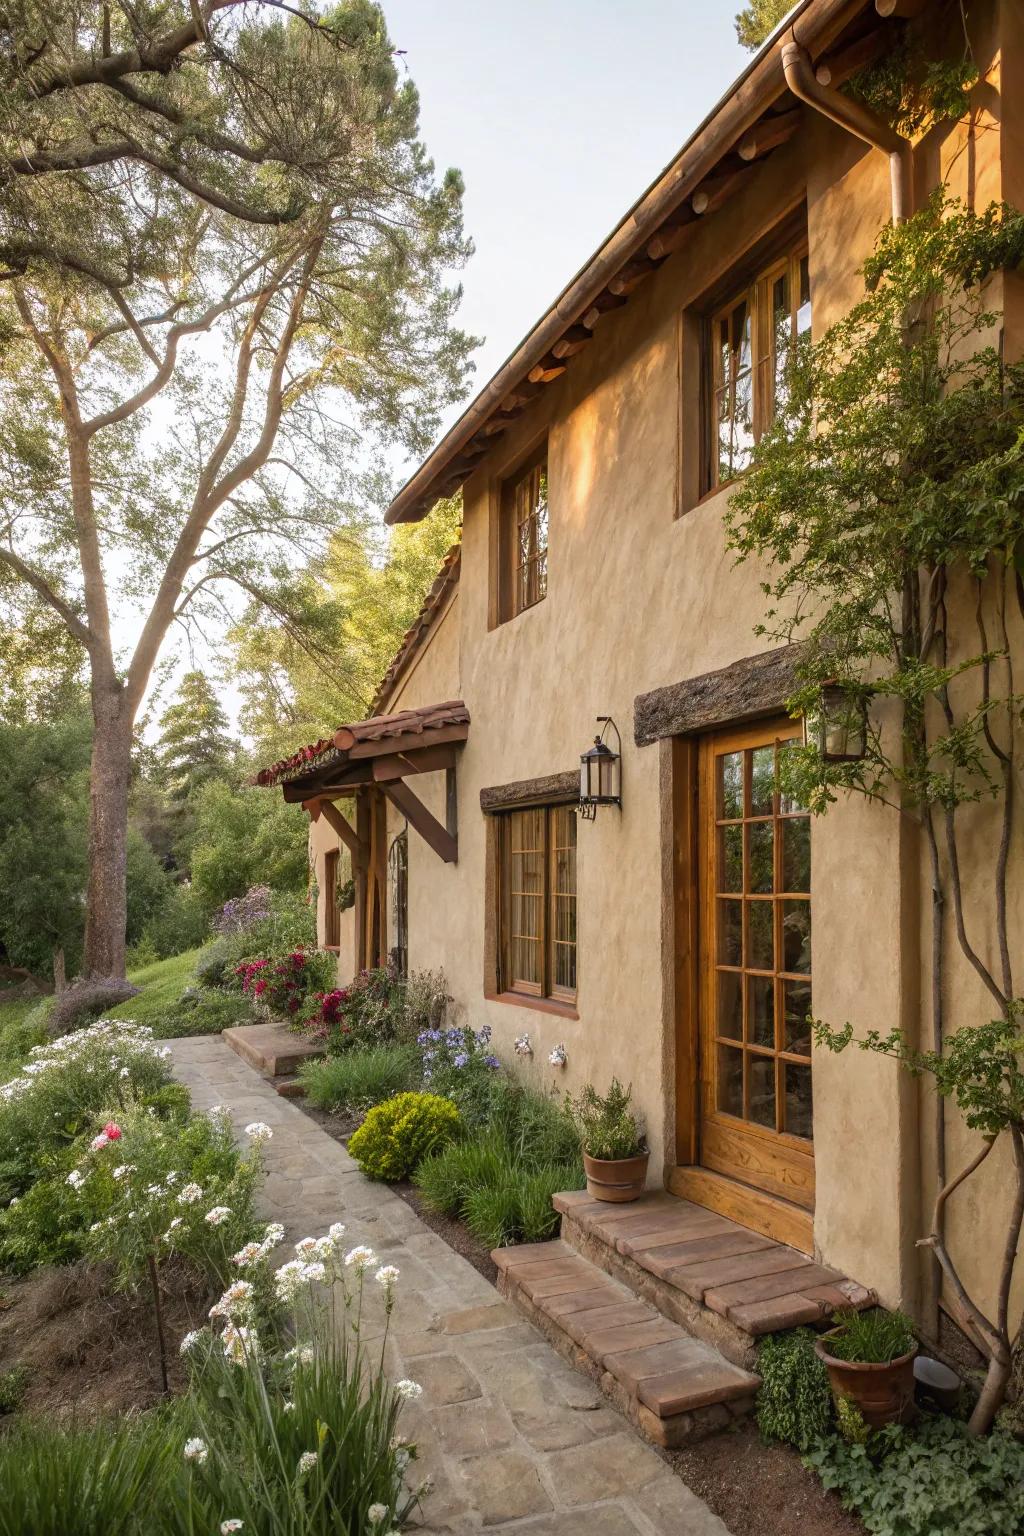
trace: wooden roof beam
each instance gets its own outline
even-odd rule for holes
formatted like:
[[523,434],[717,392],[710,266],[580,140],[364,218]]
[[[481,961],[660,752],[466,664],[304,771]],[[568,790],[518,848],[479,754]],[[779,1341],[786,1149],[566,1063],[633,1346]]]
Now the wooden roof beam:
[[875,8],[878,15],[885,19],[895,18],[902,19],[911,19],[921,13],[929,0],[875,0]]
[[312,820],[317,820],[322,815],[324,819],[350,851],[355,865],[364,866],[368,857],[368,848],[333,802],[327,799],[302,801],[302,808],[309,811]]
[[584,348],[593,338],[593,332],[582,324],[577,324],[568,328],[562,338],[555,342],[551,349],[551,353],[555,358],[560,359],[571,357]]
[[815,74],[820,85],[839,87],[853,75],[874,61],[882,51],[885,35],[884,28],[877,28],[845,48],[823,57],[816,63]]
[[607,288],[598,295],[590,309],[582,317],[582,323],[586,328],[593,330],[604,314],[611,310],[624,306],[628,302],[624,296],[612,294]]
[[738,144],[737,153],[743,162],[752,162],[789,140],[800,124],[803,114],[799,108],[791,111],[763,118]]
[[618,275],[611,279],[608,285],[609,292],[615,295],[628,294],[660,266],[664,258],[655,259],[648,254],[630,261]]
[[561,376],[566,370],[566,363],[550,351],[541,361],[529,371],[528,378],[531,383],[548,384]]
[[385,795],[443,861],[447,863],[456,863],[458,858],[458,840],[434,816],[402,779],[394,782],[386,782],[381,786]]
[[701,217],[718,210],[751,174],[755,167],[749,164],[744,170],[721,176],[708,177],[694,193],[691,202],[694,213]]

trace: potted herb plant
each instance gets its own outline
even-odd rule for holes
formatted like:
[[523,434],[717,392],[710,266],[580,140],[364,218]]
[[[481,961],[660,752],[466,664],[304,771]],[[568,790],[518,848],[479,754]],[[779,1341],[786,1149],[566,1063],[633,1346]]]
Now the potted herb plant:
[[645,1185],[649,1154],[644,1135],[637,1117],[630,1109],[631,1087],[624,1089],[617,1078],[613,1078],[607,1095],[601,1096],[590,1083],[575,1100],[567,1096],[568,1111],[580,1135],[588,1191],[593,1198],[613,1202],[631,1202],[641,1195]]
[[869,1427],[876,1429],[891,1423],[907,1423],[914,1414],[914,1361],[919,1347],[909,1319],[900,1312],[873,1309],[867,1312],[845,1311],[834,1314],[835,1327],[816,1341],[815,1348],[827,1371],[834,1399],[852,1401]]

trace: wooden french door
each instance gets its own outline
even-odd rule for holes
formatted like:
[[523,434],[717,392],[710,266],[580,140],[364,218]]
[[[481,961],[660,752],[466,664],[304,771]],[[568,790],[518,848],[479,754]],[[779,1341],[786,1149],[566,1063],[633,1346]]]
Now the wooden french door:
[[702,740],[699,763],[698,865],[700,885],[699,1159],[704,1167],[808,1209],[814,1204],[810,1014],[811,1008],[810,819],[805,809],[780,794],[777,767],[799,728],[787,720],[721,733]]

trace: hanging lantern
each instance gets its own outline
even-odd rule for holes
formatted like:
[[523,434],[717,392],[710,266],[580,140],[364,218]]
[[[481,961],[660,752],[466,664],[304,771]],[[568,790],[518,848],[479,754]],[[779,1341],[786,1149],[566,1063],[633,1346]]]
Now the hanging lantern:
[[[593,819],[599,805],[613,805],[621,807],[621,737],[611,716],[598,716],[598,722],[602,724],[602,731],[594,740],[593,746],[581,755],[580,796],[580,813],[586,819]],[[618,750],[613,750],[605,739],[609,729],[614,730]]]
[[815,747],[824,762],[860,762],[867,756],[867,707],[865,695],[833,680],[827,680],[821,686],[819,709],[804,718],[804,743]]

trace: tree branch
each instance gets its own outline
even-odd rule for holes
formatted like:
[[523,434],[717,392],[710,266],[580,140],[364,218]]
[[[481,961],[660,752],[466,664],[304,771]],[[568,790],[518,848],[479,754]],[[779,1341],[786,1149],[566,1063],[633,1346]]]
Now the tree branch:
[[59,615],[74,638],[87,649],[91,649],[95,638],[88,627],[79,617],[74,610],[49,584],[45,578],[11,549],[0,544],[0,560],[36,591],[39,596]]

